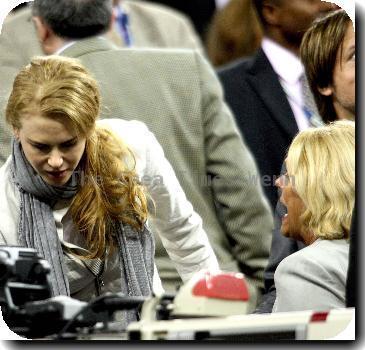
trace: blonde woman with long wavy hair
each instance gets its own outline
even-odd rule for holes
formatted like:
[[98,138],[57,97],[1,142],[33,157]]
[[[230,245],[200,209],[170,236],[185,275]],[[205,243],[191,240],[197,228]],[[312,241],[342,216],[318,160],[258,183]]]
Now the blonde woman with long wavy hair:
[[349,235],[355,198],[355,123],[350,121],[337,121],[319,128],[313,128],[300,132],[295,138],[290,146],[286,160],[287,173],[277,180],[277,186],[282,189],[281,201],[287,209],[287,213],[282,220],[281,231],[284,236],[302,241],[306,247],[282,260],[275,273],[276,299],[272,312],[310,310],[325,310],[346,306],[345,295],[349,248]]
[[[33,58],[32,62],[17,74],[6,110],[6,119],[14,131],[12,154],[0,170],[0,209],[2,213],[0,224],[0,243],[9,245],[19,244],[36,249],[51,265],[50,277],[53,295],[67,295],[86,301],[105,292],[122,292],[127,295],[146,296],[157,290],[161,290],[161,284],[154,262],[154,240],[146,224],[148,216],[162,236],[167,250],[178,267],[184,280],[200,269],[218,269],[218,264],[202,226],[201,220],[187,200],[170,165],[165,158],[162,149],[154,137],[141,122],[112,119],[99,121],[100,97],[97,83],[77,60],[51,56],[47,58]],[[156,205],[156,216],[149,215],[147,207],[152,202]],[[127,322],[136,319],[136,313],[132,311],[127,314]]]

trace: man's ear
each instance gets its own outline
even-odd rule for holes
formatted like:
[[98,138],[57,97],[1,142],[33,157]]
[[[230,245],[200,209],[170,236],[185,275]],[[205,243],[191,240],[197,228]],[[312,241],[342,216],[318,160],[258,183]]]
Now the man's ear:
[[50,26],[43,21],[41,17],[35,16],[34,15],[33,20],[36,30],[37,36],[42,48],[43,52],[47,55],[53,54],[56,50],[58,47],[58,43],[57,38],[54,33]]
[[272,25],[276,25],[281,22],[280,21],[279,17],[280,11],[279,7],[272,3],[272,1],[268,0],[263,0],[262,9],[262,14],[264,19],[268,24]]
[[333,90],[332,86],[328,86],[323,88],[318,87],[318,89],[319,93],[325,96],[331,96],[333,94]]
[[45,24],[43,20],[38,16],[33,16],[32,19],[35,26],[37,36],[41,44],[42,42],[42,44],[48,39],[50,32],[50,30],[47,24]]

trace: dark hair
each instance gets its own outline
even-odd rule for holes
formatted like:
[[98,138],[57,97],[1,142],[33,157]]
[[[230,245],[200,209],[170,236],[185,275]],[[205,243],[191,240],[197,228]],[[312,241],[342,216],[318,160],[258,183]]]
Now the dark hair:
[[325,123],[336,120],[337,116],[333,104],[332,96],[326,96],[321,94],[318,89],[327,87],[333,84],[333,74],[336,62],[337,54],[342,48],[343,41],[349,24],[351,20],[345,11],[341,9],[330,13],[326,16],[316,20],[304,35],[300,49],[300,54],[308,79],[309,85],[311,89],[318,107],[319,112]]
[[241,57],[250,56],[255,53],[260,46],[263,33],[261,24],[258,19],[256,11],[251,0],[231,0],[225,7],[215,13],[207,31],[206,42],[207,53],[210,60],[216,67],[222,65]]
[[112,0],[34,0],[32,7],[33,15],[41,17],[48,26],[53,30],[55,34],[61,37],[71,39],[80,39],[101,34],[108,30],[111,23],[112,15]]

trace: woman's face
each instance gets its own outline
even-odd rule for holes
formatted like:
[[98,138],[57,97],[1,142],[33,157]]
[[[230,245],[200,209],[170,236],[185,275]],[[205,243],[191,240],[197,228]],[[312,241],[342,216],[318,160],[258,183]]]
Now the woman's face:
[[287,212],[282,219],[281,230],[282,234],[287,237],[292,238],[303,241],[302,222],[299,216],[304,212],[305,208],[304,204],[302,200],[294,189],[293,184],[295,181],[294,177],[289,175],[287,173],[276,180],[276,186],[283,190],[279,201],[287,208]]
[[61,186],[67,183],[80,161],[85,149],[86,137],[78,137],[73,129],[63,123],[59,120],[47,118],[37,115],[29,115],[23,117],[21,121],[21,128],[14,130],[15,136],[20,142],[25,155],[30,164],[46,183],[53,186]]

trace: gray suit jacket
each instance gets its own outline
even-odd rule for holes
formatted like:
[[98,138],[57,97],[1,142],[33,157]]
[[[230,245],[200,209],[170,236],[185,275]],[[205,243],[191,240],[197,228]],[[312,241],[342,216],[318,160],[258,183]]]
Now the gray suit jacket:
[[335,308],[341,308],[346,307],[345,298],[347,270],[348,266],[349,248],[349,243],[346,239],[336,240],[323,240],[319,239],[311,245],[289,256],[282,261],[277,268],[275,274],[276,296],[273,312],[281,312],[311,310],[323,311]]
[[[263,288],[263,272],[266,265],[271,239],[272,220],[269,208],[257,178],[257,171],[252,156],[242,141],[231,113],[223,101],[221,87],[212,68],[196,51],[114,49],[108,41],[101,39],[90,39],[79,42],[65,50],[62,55],[79,58],[84,65],[91,70],[100,85],[103,100],[102,117],[120,117],[127,120],[136,119],[143,121],[155,133],[175,171],[188,199],[192,202],[194,208],[202,217],[204,226],[222,269],[232,271],[241,271],[245,273],[252,286]],[[157,241],[156,254],[156,262],[165,287],[169,287],[169,280],[175,287],[179,276]],[[257,294],[256,288],[251,288],[253,306],[256,302]]]

